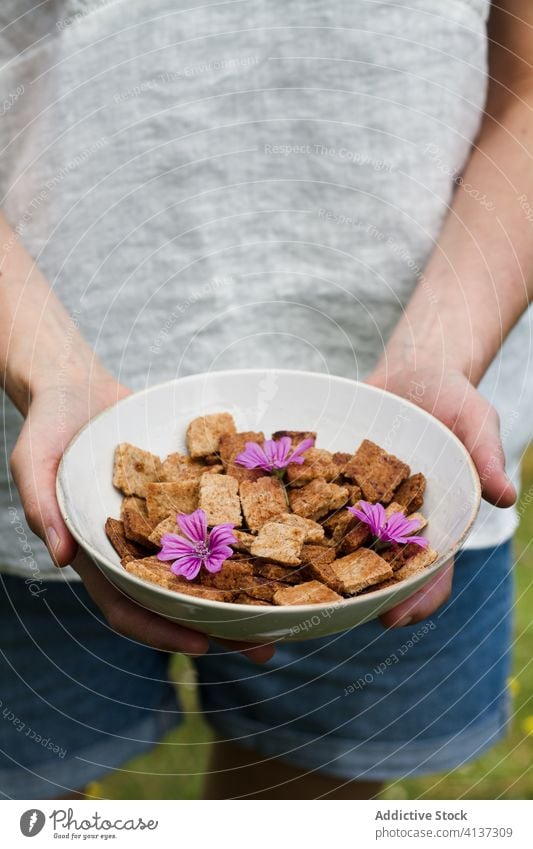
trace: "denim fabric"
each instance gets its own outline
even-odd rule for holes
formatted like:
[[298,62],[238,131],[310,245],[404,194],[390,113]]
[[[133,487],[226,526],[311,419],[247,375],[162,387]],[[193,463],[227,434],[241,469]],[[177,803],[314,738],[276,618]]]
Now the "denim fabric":
[[265,756],[279,757],[304,768],[347,777],[378,780],[451,769],[475,757],[504,734],[509,710],[507,687],[512,636],[512,549],[510,541],[494,548],[463,551],[456,559],[453,593],[446,605],[422,623],[399,629],[384,629],[377,620],[330,638],[280,645],[274,658],[264,668],[253,668],[234,654],[219,661],[215,652],[198,661],[203,706],[210,723],[224,739],[255,748]]
[[[279,645],[274,659],[263,667],[255,667],[241,656],[215,646],[197,662],[202,703],[208,719],[220,736],[258,750],[265,757],[278,757],[302,768],[353,778],[384,779],[451,769],[479,755],[505,733],[509,709],[507,686],[512,632],[512,551],[510,541],[494,548],[464,551],[457,557],[452,598],[426,621],[406,628],[385,630],[377,620],[331,638]],[[181,718],[173,690],[167,679],[168,656],[110,632],[80,584],[50,582],[41,596],[32,596],[22,578],[2,576],[0,610],[0,793],[9,798],[48,798],[77,789],[152,746]]]
[[3,575],[0,579],[0,795],[9,798],[54,798],[82,788],[87,783],[149,748],[179,719],[174,690],[167,677],[168,655],[140,645],[111,631],[79,582],[46,582],[34,596],[22,578]]

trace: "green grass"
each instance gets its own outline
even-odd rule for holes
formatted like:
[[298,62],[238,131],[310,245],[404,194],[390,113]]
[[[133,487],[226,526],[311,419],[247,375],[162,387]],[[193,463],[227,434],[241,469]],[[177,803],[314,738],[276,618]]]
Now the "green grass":
[[[512,728],[507,738],[477,760],[451,773],[436,774],[426,778],[398,781],[388,785],[382,794],[385,799],[533,799],[533,616],[533,448],[525,455],[523,493],[520,500],[521,522],[515,541],[517,587],[514,667],[511,688],[514,695],[514,712]],[[199,711],[192,666],[184,658],[176,657],[173,662],[173,672],[186,718],[179,729],[166,737],[163,743],[148,754],[136,759],[102,781],[89,785],[87,794],[109,799],[195,799],[201,795],[202,776],[207,766],[210,732]]]

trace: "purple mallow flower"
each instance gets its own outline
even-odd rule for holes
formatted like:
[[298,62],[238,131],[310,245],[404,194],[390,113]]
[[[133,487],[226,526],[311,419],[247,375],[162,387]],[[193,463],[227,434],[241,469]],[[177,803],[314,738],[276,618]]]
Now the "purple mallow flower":
[[384,507],[380,504],[374,504],[364,501],[359,501],[357,507],[348,507],[349,512],[361,521],[367,524],[372,535],[381,543],[395,543],[399,544],[414,543],[424,548],[428,546],[428,541],[425,537],[411,535],[421,526],[418,519],[408,520],[402,512],[396,512],[387,517]]
[[293,463],[302,464],[304,460],[303,453],[314,445],[314,439],[305,439],[292,450],[292,439],[286,436],[278,440],[267,440],[261,445],[254,442],[246,442],[244,451],[236,457],[234,462],[249,469],[259,468],[271,472],[277,472],[284,471],[289,464]]
[[158,559],[164,561],[172,561],[170,568],[174,574],[183,576],[189,580],[193,580],[198,574],[203,565],[211,573],[221,571],[223,562],[233,554],[233,550],[230,546],[236,542],[233,532],[234,524],[221,524],[216,526],[208,533],[206,512],[200,508],[188,515],[184,514],[177,514],[177,522],[180,529],[185,536],[169,533],[163,535],[161,539],[162,549],[157,555]]

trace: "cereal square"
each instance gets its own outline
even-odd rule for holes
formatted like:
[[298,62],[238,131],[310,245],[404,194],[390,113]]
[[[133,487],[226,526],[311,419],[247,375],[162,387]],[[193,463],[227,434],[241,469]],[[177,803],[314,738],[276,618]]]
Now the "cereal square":
[[265,442],[264,432],[243,431],[232,433],[225,433],[220,438],[218,446],[218,451],[222,464],[226,467],[232,463],[236,456],[244,451],[248,442],[252,442],[260,445]]
[[424,549],[419,547],[418,552],[411,556],[406,561],[394,574],[394,578],[398,581],[404,580],[423,571],[431,565],[438,558],[438,553],[434,550],[428,547]]
[[142,558],[122,564],[129,573],[138,577],[156,584],[167,589],[175,588],[180,589],[180,586],[186,584],[186,579],[174,575],[169,569],[167,565],[158,560],[156,556]]
[[198,506],[206,512],[208,525],[212,526],[224,523],[230,523],[236,526],[240,526],[242,521],[240,504],[238,492],[238,483],[233,477],[226,475],[215,475],[205,472],[200,479],[200,489]]
[[314,479],[317,478],[331,482],[338,477],[339,471],[338,467],[334,461],[331,452],[325,450],[312,447],[303,453],[304,461],[302,464],[293,463],[288,465],[286,478],[288,483],[293,486],[302,486]]
[[400,545],[394,544],[382,551],[381,556],[390,564],[393,571],[396,571],[405,565],[409,559],[416,555],[420,551],[420,547],[415,543],[407,543]]
[[342,601],[342,597],[328,587],[316,580],[312,580],[295,586],[279,588],[274,592],[273,599],[274,604],[280,605],[321,604],[331,603]]
[[338,578],[330,563],[322,562],[312,562],[306,568],[306,576],[312,580],[317,580],[324,584],[338,594],[342,594],[343,590],[343,584]]
[[236,543],[233,546],[234,550],[238,552],[246,553],[250,553],[251,546],[255,540],[255,536],[249,533],[242,531],[238,530],[234,530],[233,533],[236,539]]
[[240,485],[240,496],[244,517],[250,530],[257,531],[266,523],[272,520],[280,514],[288,512],[284,487],[279,479],[266,476],[254,481],[243,481]]
[[335,552],[330,548],[320,545],[304,544],[301,550],[300,555],[301,563],[307,566],[308,565],[330,563],[335,559]]
[[135,560],[123,563],[125,570],[139,578],[169,590],[210,600],[231,602],[234,596],[233,592],[202,586],[179,576],[174,575],[168,568],[168,564],[162,564],[155,556],[141,560]]
[[300,583],[303,579],[302,570],[298,568],[281,566],[281,565],[258,560],[253,563],[254,574],[270,581],[292,584]]
[[349,491],[349,497],[348,504],[351,506],[357,506],[358,502],[363,498],[363,494],[361,489],[358,485],[354,484],[345,483],[343,484]]
[[122,520],[126,511],[135,510],[145,517],[147,516],[146,499],[136,496],[125,496],[122,500],[120,514]]
[[161,461],[156,455],[127,443],[120,443],[115,450],[113,476],[113,485],[119,489],[126,495],[134,495],[144,498],[146,484],[160,480],[161,472]]
[[385,509],[385,514],[388,519],[393,513],[401,513],[405,515],[405,507],[397,502],[392,500]]
[[154,548],[149,538],[154,528],[154,523],[150,519],[145,508],[142,512],[134,508],[125,508],[122,512],[124,531],[127,538],[136,542],[150,549]]
[[300,564],[300,553],[303,545],[305,534],[302,529],[273,522],[269,522],[262,526],[251,548],[252,555],[290,566]]
[[353,525],[349,526],[346,532],[340,542],[338,548],[339,553],[344,555],[352,553],[365,544],[369,539],[371,535],[370,530],[367,524],[359,521],[353,516],[354,521]]
[[359,548],[355,552],[333,562],[331,568],[344,594],[354,594],[367,587],[392,577],[393,573],[390,565],[381,557],[369,549],[365,548]]
[[318,544],[323,543],[325,535],[324,527],[318,523],[300,516],[294,513],[285,513],[274,517],[274,521],[278,523],[301,528],[305,534],[304,542]]
[[318,479],[317,478],[304,486],[289,491],[289,499],[291,508],[293,512],[305,518],[317,521],[330,512],[338,509],[348,502],[349,492],[347,488]]
[[183,535],[175,519],[175,515],[170,515],[157,524],[151,533],[148,538],[151,543],[161,548],[161,537],[165,534],[170,533],[182,536]]
[[186,437],[188,450],[191,458],[206,457],[215,454],[218,450],[219,440],[223,434],[236,432],[236,427],[232,416],[229,413],[223,412],[203,416],[195,418],[188,426]]
[[334,452],[332,455],[332,459],[336,466],[338,471],[338,475],[342,476],[344,468],[348,462],[352,459],[352,454],[345,452]]
[[426,477],[421,473],[416,473],[403,482],[394,492],[394,500],[404,506],[406,513],[412,513],[418,511],[423,504],[426,485]]
[[397,582],[394,577],[368,587],[360,591],[357,595],[362,595],[367,594],[395,586],[399,583]]
[[253,577],[253,567],[250,562],[236,561],[229,559],[224,562],[220,571],[213,573],[203,570],[200,573],[199,577],[201,585],[222,590],[244,591]]
[[161,469],[161,482],[173,482],[191,478],[199,479],[204,472],[219,473],[223,471],[222,464],[207,465],[203,461],[194,460],[177,452],[171,454],[163,461]]
[[327,535],[324,544],[335,549],[339,546],[350,529],[354,527],[357,519],[345,509],[341,509],[324,520],[323,526]]
[[105,527],[105,532],[111,544],[120,558],[144,558],[148,552],[145,548],[128,539],[125,534],[123,522],[110,517],[106,520]]
[[335,559],[335,553],[333,549],[322,546],[310,545],[304,545],[302,549],[301,556],[302,564],[304,564],[303,573],[306,580],[317,580],[325,584],[338,593],[342,591],[341,585],[331,568],[331,564]]
[[409,466],[393,455],[389,454],[377,445],[369,440],[365,439],[349,462],[345,466],[343,472],[346,477],[353,481],[361,488],[364,498],[368,501],[374,503],[379,501],[386,504],[392,500],[395,490],[410,474]]
[[[169,483],[155,483],[146,485],[148,515],[154,526],[167,517],[182,512],[188,514],[197,509],[198,505],[199,482],[195,478]],[[218,476],[210,476],[214,478]]]

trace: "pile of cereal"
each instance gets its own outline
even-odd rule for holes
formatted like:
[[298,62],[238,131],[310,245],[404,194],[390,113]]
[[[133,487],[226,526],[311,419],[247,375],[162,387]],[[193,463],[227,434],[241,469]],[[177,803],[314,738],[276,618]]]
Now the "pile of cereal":
[[116,448],[113,483],[124,494],[120,519],[107,518],[106,533],[128,573],[170,590],[217,601],[254,605],[328,604],[396,584],[430,566],[438,555],[417,532],[428,523],[420,513],[426,484],[422,473],[411,474],[409,466],[366,438],[353,454],[318,449],[314,432],[277,431],[269,440],[260,432],[238,432],[231,414],[217,413],[193,419],[187,430],[187,456],[176,452],[163,459],[125,442]]

